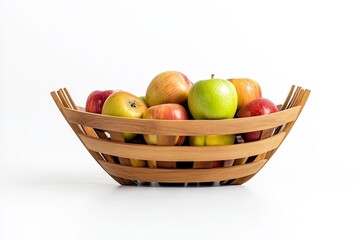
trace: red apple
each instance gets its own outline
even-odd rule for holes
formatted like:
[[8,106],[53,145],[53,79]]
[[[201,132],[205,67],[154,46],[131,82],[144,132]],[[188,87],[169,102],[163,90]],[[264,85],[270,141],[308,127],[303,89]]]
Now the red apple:
[[224,165],[224,161],[213,161],[212,164],[212,168],[214,168],[223,167]]
[[146,101],[149,106],[153,106],[166,103],[175,103],[182,104],[186,102],[191,85],[192,87],[192,83],[183,73],[176,71],[166,71],[161,73],[154,77],[150,83],[147,88],[146,95]]
[[[278,111],[278,109],[276,105],[271,101],[265,98],[260,98],[252,101],[247,104],[240,109],[237,113],[237,117],[241,118],[244,117],[249,117],[263,115],[273,113]],[[262,131],[257,131],[253,132],[243,133],[242,136],[245,141],[246,142],[250,142],[259,140],[261,136]]]
[[246,78],[231,78],[233,79],[228,79],[235,87],[237,92],[238,100],[238,109],[242,108],[244,106],[248,103],[254,100],[262,97],[262,93],[261,88],[258,82],[252,79]]
[[115,90],[109,90],[103,91],[97,90],[90,93],[86,101],[85,111],[87,112],[98,113],[100,114],[102,111],[103,105],[106,100],[114,91]]
[[[186,111],[184,107],[179,104],[171,103],[167,104],[162,104],[154,106],[151,107],[146,110],[143,115],[143,118],[150,119],[154,119],[175,120],[187,120],[188,116]],[[147,143],[147,144],[151,144],[156,145],[157,143],[157,136],[155,135],[145,135],[144,133],[144,138]],[[170,145],[180,145],[184,142],[186,137],[184,136],[177,136],[174,140],[174,142],[169,144]]]

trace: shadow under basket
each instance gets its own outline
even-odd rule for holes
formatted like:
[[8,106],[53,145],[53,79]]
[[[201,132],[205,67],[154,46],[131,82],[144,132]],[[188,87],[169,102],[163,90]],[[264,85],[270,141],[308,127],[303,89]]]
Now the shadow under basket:
[[[300,114],[310,94],[310,90],[292,86],[283,104],[278,105],[279,111],[271,114],[253,117],[215,120],[164,120],[123,118],[85,112],[83,108],[77,106],[74,102],[66,88],[51,92],[51,95],[64,117],[80,140],[99,165],[116,181],[123,185],[136,185],[146,183],[182,184],[195,185],[200,183],[227,185],[240,185],[251,179],[269,160],[284,140]],[[262,131],[260,140],[244,143],[238,142],[232,145],[218,146],[190,146],[186,143],[180,146],[171,146],[177,136],[197,136],[212,135],[239,134],[254,131]],[[158,145],[146,145],[141,134],[157,134]],[[126,143],[123,132],[138,133],[138,137]]]

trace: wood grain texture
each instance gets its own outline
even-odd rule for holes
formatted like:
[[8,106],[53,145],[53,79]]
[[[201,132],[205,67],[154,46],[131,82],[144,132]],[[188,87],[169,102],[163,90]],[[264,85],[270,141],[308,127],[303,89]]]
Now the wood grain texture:
[[[229,185],[227,184],[236,185],[240,185],[245,182],[249,179],[256,174],[257,173],[250,175],[250,177],[248,176],[230,180],[231,181],[225,182],[222,184]],[[260,139],[262,139],[260,140],[266,139],[272,136],[274,132],[275,128],[270,128],[272,129],[266,129],[262,131]],[[265,159],[266,155],[269,152],[263,152],[265,153],[258,154],[254,160],[253,163],[255,163],[257,162]],[[248,158],[241,158],[235,160],[234,165],[240,165],[245,164]]]
[[[58,108],[64,117],[65,119],[73,130],[76,135],[81,134],[86,134],[85,130],[81,127],[81,125],[69,122],[66,118],[64,114],[63,110],[68,108],[71,107],[71,106],[65,97],[65,93],[69,94],[68,90],[65,91],[61,89],[57,91],[53,91],[50,93],[52,97]],[[98,163],[101,161],[105,161],[104,156],[98,152],[97,152],[87,149],[88,151],[91,155],[96,161]],[[115,180],[115,181],[122,185],[124,185],[127,183],[124,179],[117,177],[110,176]],[[84,144],[80,138],[79,138],[85,147],[86,148],[85,144]],[[73,102],[71,99],[73,105],[76,106]]]
[[[63,94],[66,103],[65,106],[66,107],[70,109],[77,110],[79,110],[79,108],[75,103],[70,94],[70,93],[67,88],[63,88],[65,89],[59,89],[59,93],[60,91],[62,96]],[[87,135],[92,137],[99,138],[98,134],[97,133],[93,128],[86,126],[78,125],[79,127],[83,129],[83,130]],[[111,156],[110,155],[102,154],[99,153],[105,160],[111,162],[111,163],[115,163],[116,162],[114,158]]]
[[[125,143],[125,139],[123,133],[119,132],[111,132],[110,130],[111,141],[114,142]],[[131,164],[130,159],[122,157],[123,156],[118,156],[119,161],[121,165],[127,166],[131,166]],[[133,179],[131,179],[123,178],[123,185],[134,185],[136,184]],[[99,151],[97,152],[102,152],[100,151]]]
[[[311,91],[307,89],[302,89],[301,87],[297,87],[294,93],[295,86],[293,85],[290,90],[287,97],[284,102],[285,103],[281,106],[282,111],[293,108],[296,106],[302,108],[297,116],[296,120],[283,125],[275,129],[274,134],[285,133],[285,138],[281,141],[283,142],[288,134],[295,123],[301,112],[306,103]],[[257,174],[255,172],[255,174],[240,178],[236,179],[235,180],[230,182],[231,185],[240,185],[248,181],[254,176]],[[266,154],[262,154],[260,157],[258,156],[259,159],[266,158],[266,159],[270,159],[277,150],[279,148],[276,148],[272,150],[267,152]]]
[[83,134],[79,134],[80,139],[84,142],[87,148],[96,151],[115,156],[121,156],[127,158],[160,161],[206,161],[229,160],[256,155],[269,151],[278,147],[285,135],[285,133],[281,133],[266,139],[248,143],[228,145],[218,146],[163,146],[149,145],[115,142],[107,140],[93,138]]
[[[161,135],[157,135],[157,145],[160,146],[172,146],[175,142],[177,137],[175,136]],[[161,161],[156,163],[157,168],[176,168],[176,162],[172,161]]]
[[76,123],[85,126],[89,126],[96,129],[104,129],[116,132],[129,132],[141,134],[155,134],[173,136],[186,136],[209,135],[219,135],[232,134],[255,131],[259,131],[265,129],[270,129],[295,120],[300,112],[301,107],[293,107],[293,108],[278,112],[266,115],[244,118],[240,118],[216,120],[173,120],[143,119],[125,118],[84,112],[80,110],[64,109],[64,113],[69,122]]
[[[287,106],[288,108],[301,107],[300,111],[295,120],[296,121],[293,121],[283,125],[280,129],[279,132],[285,132],[286,134],[286,135],[282,141],[284,141],[287,135],[291,130],[299,116],[305,105],[311,92],[310,90],[306,89],[305,89],[301,95],[301,98],[299,98],[296,100],[292,101],[292,103],[297,104],[294,106],[293,104]],[[266,156],[264,156],[268,159],[270,159],[276,151],[278,149],[273,149],[272,151],[268,152]],[[294,98],[296,98],[300,95],[294,95]]]
[[183,183],[188,182],[209,182],[220,181],[225,179],[229,179],[241,177],[248,176],[257,172],[268,160],[262,160],[255,163],[251,163],[243,165],[235,166],[224,168],[200,169],[175,169],[153,168],[137,168],[104,162],[105,161],[99,162],[106,171],[110,174],[114,176],[118,176],[131,179],[136,177],[138,181],[153,182]]

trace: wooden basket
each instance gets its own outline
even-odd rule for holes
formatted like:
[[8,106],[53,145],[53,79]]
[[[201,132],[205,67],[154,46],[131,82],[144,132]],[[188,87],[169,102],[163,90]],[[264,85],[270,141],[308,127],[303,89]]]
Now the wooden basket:
[[[161,120],[124,118],[84,112],[83,108],[77,107],[66,88],[51,92],[52,96],[60,111],[82,143],[97,162],[114,180],[123,185],[133,185],[152,182],[165,183],[219,183],[223,185],[236,185],[243,184],[254,176],[268,161],[283,141],[293,126],[308,98],[310,90],[292,86],[286,99],[283,104],[278,106],[279,112],[255,117],[218,120]],[[221,146],[169,146],[169,142],[176,136],[216,135],[231,134],[237,134],[262,130],[261,140],[253,142]],[[158,145],[148,145],[143,142],[124,142],[123,132],[129,132],[141,134],[156,134],[158,138]],[[212,168],[212,161],[225,161],[232,164],[225,167]],[[135,158],[138,163],[145,163],[143,168],[131,164]],[[147,162],[152,167],[146,167]]]

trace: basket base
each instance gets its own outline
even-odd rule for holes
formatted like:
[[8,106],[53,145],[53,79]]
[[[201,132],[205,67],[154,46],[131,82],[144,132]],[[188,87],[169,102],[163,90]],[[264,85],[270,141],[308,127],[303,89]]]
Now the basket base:
[[197,187],[218,187],[222,186],[231,185],[230,182],[231,181],[224,181],[220,182],[212,182],[184,183],[175,183],[155,182],[138,182],[131,184],[122,184],[118,182],[120,185],[125,186],[144,187],[188,187],[192,188],[192,187],[196,188]]
[[254,176],[266,163],[267,159],[256,161],[249,163],[227,167],[204,169],[177,169],[157,168],[135,167],[128,166],[101,161],[97,161],[106,172],[114,178],[118,182],[123,185],[141,185],[143,182],[158,183],[163,186],[184,186],[193,183],[204,186],[205,185],[212,185],[216,184],[221,185],[240,185],[244,183]]
[[234,179],[217,182],[206,182],[186,183],[178,183],[150,182],[137,182],[133,184],[124,184],[118,183],[121,185],[127,186],[146,187],[197,187],[217,187],[235,185],[241,185],[248,181],[251,177],[247,178],[241,178],[241,180],[239,181],[235,181],[238,179]]

